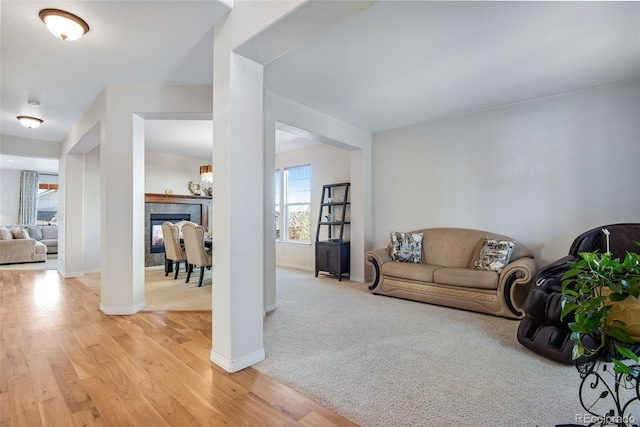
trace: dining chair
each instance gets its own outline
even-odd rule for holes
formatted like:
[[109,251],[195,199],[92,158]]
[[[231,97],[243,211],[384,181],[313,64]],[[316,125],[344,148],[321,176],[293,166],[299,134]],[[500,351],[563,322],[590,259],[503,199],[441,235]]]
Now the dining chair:
[[174,281],[178,277],[180,262],[185,260],[185,271],[189,269],[187,264],[185,251],[183,249],[180,243],[179,234],[179,230],[177,226],[169,221],[166,221],[161,224],[163,236],[163,240],[165,249],[165,276],[167,276],[169,272],[169,267],[171,262],[175,261],[175,270]]
[[206,249],[204,240],[205,239],[206,228],[200,225],[195,225],[187,223],[183,225],[182,230],[185,249],[187,262],[188,265],[186,283],[190,281],[190,276],[194,266],[200,266],[200,274],[198,286],[201,288],[204,274],[204,269],[212,266],[212,254]]
[[186,224],[188,223],[194,225],[198,225],[198,224],[188,220],[182,220],[177,222],[174,224],[178,227],[179,233],[179,237],[182,238],[182,227]]

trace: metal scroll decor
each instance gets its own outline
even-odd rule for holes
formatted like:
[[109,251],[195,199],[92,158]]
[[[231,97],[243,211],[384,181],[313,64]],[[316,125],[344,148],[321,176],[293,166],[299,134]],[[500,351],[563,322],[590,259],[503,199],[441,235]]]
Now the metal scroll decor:
[[631,373],[615,373],[612,364],[601,360],[592,360],[576,366],[581,378],[579,393],[581,405],[586,411],[581,420],[591,426],[639,427],[640,421],[640,365],[629,365]]

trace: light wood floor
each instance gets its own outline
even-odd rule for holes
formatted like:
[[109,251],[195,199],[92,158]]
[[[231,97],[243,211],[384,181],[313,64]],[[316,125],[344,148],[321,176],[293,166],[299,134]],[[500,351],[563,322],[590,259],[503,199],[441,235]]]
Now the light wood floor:
[[100,312],[98,296],[75,279],[64,279],[55,271],[0,271],[0,427],[15,426],[263,426],[355,426],[351,422],[251,368],[230,375],[209,361],[211,345],[211,312],[147,312],[129,316],[108,316]]

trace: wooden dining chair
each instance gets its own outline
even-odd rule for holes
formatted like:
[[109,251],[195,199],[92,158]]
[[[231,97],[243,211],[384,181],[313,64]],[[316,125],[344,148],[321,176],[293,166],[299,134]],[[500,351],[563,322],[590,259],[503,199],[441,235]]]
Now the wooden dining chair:
[[189,270],[186,260],[186,254],[180,243],[179,234],[179,230],[177,226],[169,221],[165,221],[161,225],[165,250],[165,276],[167,276],[169,272],[169,266],[171,262],[175,262],[175,270],[174,281],[178,277],[180,262],[185,260],[185,271]]
[[202,286],[202,284],[205,268],[212,267],[212,254],[206,249],[204,240],[205,240],[206,229],[200,225],[187,224],[183,224],[182,231],[187,262],[188,263],[186,283],[188,283],[194,266],[200,266],[200,274],[198,287]]

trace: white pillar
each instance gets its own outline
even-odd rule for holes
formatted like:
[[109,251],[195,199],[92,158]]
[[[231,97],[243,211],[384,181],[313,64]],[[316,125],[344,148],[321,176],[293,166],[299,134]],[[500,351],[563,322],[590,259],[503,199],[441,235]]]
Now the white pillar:
[[263,212],[263,66],[234,53],[229,54],[226,72],[226,90],[216,90],[223,83],[216,79],[214,85],[214,176],[213,231],[214,235],[213,302],[213,337],[211,360],[228,371],[234,372],[249,366],[264,359],[262,318],[263,314],[264,258],[263,249],[264,235]]
[[100,156],[101,182],[101,300],[100,309],[107,314],[132,314],[144,308],[144,226],[144,122],[142,118],[108,103],[104,132],[101,136]]
[[[75,209],[71,208],[59,212],[59,243],[58,254],[59,264],[58,269],[64,277],[75,277],[84,274],[82,235],[83,214],[82,209]],[[65,200],[64,206],[82,206],[84,164],[82,155],[64,154],[60,163],[60,173],[64,190],[60,195],[61,199]]]

